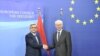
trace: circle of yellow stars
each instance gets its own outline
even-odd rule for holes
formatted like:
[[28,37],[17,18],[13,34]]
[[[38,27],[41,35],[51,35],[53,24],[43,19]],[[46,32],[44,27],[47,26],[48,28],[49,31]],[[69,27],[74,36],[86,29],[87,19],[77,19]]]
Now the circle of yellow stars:
[[[74,18],[76,18],[75,14],[73,13],[70,15],[71,19],[74,19],[76,20],[74,21],[78,24],[82,23],[82,25],[87,25],[87,23],[91,23],[90,24],[94,23],[94,19],[89,19],[87,22],[86,20],[82,21],[80,19],[76,19]],[[100,6],[99,6],[96,8],[96,12],[97,11],[94,15],[95,20],[96,19],[99,19],[99,15],[100,16],[97,12],[100,12]],[[100,2],[100,0],[94,0],[94,4],[97,5],[99,5]],[[74,10],[74,9],[71,5],[69,8],[70,13],[71,12],[75,11]],[[73,5],[74,5],[76,1],[75,0],[71,0],[70,4]]]

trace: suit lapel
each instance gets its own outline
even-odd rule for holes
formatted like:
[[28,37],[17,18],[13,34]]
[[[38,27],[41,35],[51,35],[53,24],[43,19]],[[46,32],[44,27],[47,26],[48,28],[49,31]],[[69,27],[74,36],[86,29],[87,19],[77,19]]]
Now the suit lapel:
[[54,38],[55,37],[56,44],[58,42],[57,39],[57,33],[56,31]]
[[[62,29],[61,35],[60,35],[59,41],[56,42],[59,44],[62,40],[64,35],[64,33]],[[57,34],[56,35],[57,35]],[[57,36],[56,36],[57,37]]]
[[[38,43],[35,37],[31,32],[30,34],[31,39],[32,37],[33,42],[34,42]],[[39,37],[36,35],[38,39],[38,40],[40,44]]]

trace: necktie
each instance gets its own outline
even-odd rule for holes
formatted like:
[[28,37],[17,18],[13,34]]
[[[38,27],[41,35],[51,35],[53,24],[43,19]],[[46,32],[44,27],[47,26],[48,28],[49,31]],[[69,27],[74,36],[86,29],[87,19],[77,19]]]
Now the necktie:
[[60,32],[56,32],[58,33],[57,40],[58,42],[60,37]]

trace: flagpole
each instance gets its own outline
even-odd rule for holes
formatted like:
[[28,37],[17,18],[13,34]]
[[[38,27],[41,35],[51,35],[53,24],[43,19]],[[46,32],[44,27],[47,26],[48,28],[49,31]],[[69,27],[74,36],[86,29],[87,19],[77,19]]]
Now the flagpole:
[[60,19],[62,19],[63,13],[63,8],[60,8]]
[[42,15],[41,14],[41,9],[40,8],[36,9],[38,10],[38,16]]

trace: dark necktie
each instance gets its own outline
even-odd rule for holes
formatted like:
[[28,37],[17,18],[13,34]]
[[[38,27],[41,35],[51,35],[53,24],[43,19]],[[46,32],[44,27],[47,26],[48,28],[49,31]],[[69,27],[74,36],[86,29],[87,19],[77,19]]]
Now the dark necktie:
[[59,41],[60,36],[60,32],[56,32],[58,33],[57,41]]

